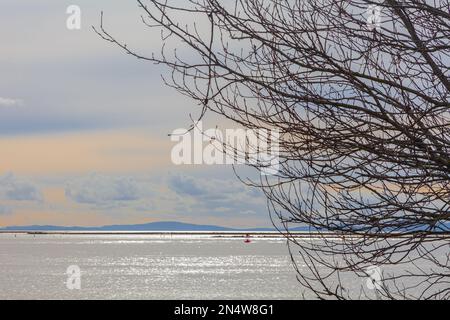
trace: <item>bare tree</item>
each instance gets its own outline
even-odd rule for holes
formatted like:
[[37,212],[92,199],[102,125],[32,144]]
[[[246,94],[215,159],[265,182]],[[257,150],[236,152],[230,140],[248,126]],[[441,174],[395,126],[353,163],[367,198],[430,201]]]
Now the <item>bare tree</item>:
[[[202,109],[201,117],[208,112],[217,113],[248,129],[278,129],[281,134],[279,143],[281,167],[277,175],[246,183],[261,188],[269,199],[271,215],[282,223],[300,283],[321,298],[332,297],[342,299],[359,297],[442,299],[450,299],[450,113],[450,4],[448,0],[369,1],[323,0],[202,0],[178,1],[136,0],[143,12],[142,21],[148,28],[161,28],[162,42],[166,44],[174,39],[183,46],[183,54],[163,48],[160,55],[145,56],[110,35],[102,23],[96,31],[105,39],[137,58],[168,66],[173,73],[166,83],[199,103]],[[376,281],[373,286],[362,284],[360,293],[348,291],[352,275],[363,281],[369,276]],[[311,226],[310,240],[295,237],[289,230],[298,225]],[[375,267],[382,271],[380,282],[371,274]],[[263,165],[254,163],[255,168],[262,169]]]

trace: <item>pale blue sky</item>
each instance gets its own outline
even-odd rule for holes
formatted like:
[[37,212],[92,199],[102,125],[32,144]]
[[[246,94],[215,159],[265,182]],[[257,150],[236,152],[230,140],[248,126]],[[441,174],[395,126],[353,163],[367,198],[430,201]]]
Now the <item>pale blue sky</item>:
[[[100,38],[92,30],[90,25],[98,25],[102,9],[109,31],[143,53],[158,52],[161,44],[158,31],[145,29],[140,21],[140,12],[135,1],[66,1],[44,0],[32,2],[23,0],[3,0],[0,4],[0,104],[0,147],[4,153],[0,161],[0,226],[32,224],[95,225],[170,220],[234,226],[269,226],[264,196],[257,192],[244,187],[234,176],[230,166],[173,166],[170,160],[170,149],[173,145],[167,135],[175,129],[190,126],[189,114],[198,112],[194,104],[163,84],[160,75],[166,71],[161,67],[133,59]],[[74,3],[82,9],[81,30],[67,30],[66,25],[66,8]],[[211,118],[204,126],[213,126],[217,123]]]

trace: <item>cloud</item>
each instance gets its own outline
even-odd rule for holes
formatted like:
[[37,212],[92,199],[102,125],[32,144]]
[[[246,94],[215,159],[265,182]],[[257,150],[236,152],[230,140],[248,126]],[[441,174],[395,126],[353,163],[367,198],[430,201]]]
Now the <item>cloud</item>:
[[188,176],[180,175],[172,175],[168,181],[169,187],[177,193],[181,195],[200,196],[208,194],[208,186],[200,183],[192,177]]
[[[33,182],[38,183],[39,190],[30,182],[18,178],[11,173],[0,177],[0,222],[7,225],[30,224],[57,224],[60,220],[66,225],[80,224],[87,225],[142,223],[150,221],[171,220],[234,226],[262,226],[267,224],[267,210],[265,197],[259,190],[247,187],[237,180],[219,172],[210,172],[208,176],[194,172],[187,174],[183,172],[176,174],[172,173],[168,176],[162,172],[159,176],[151,173],[143,174],[120,174],[94,173],[82,176],[70,176],[54,178],[35,176]],[[23,200],[38,200],[46,199],[40,202]]]
[[93,173],[93,174],[70,181],[65,189],[66,196],[78,203],[100,205],[107,205],[114,206],[114,203],[121,202],[132,202],[141,199],[148,191],[144,186],[132,177],[124,176],[117,177],[104,175]]
[[266,212],[266,201],[262,192],[254,188],[247,187],[235,179],[214,179],[195,177],[184,175],[173,175],[168,180],[168,187],[179,196],[178,201],[179,207],[183,207],[183,203],[189,204],[189,209],[192,213],[201,212],[206,214],[227,215],[246,215]]
[[1,205],[0,206],[0,216],[2,215],[6,215],[12,213],[12,210],[8,207]]
[[247,189],[244,185],[235,179],[210,179],[190,176],[186,175],[179,174],[168,177],[168,186],[173,190],[180,195],[188,195],[196,197],[213,199],[222,198],[230,194],[235,195],[244,192],[250,192],[251,189]]
[[0,107],[10,107],[19,106],[23,104],[23,101],[19,99],[15,99],[9,98],[0,97]]
[[0,177],[0,200],[25,201],[42,201],[42,195],[39,189],[35,185],[30,182],[26,180],[17,178],[13,173],[8,173]]
[[185,216],[198,217],[203,216],[228,217],[261,215],[267,213],[265,196],[258,190],[247,187],[235,179],[219,179],[194,176],[182,174],[173,174],[161,180],[150,177],[127,175],[122,176],[93,173],[87,176],[71,179],[65,187],[65,196],[78,204],[91,205],[93,209],[98,209],[106,212],[110,215],[115,215],[123,213],[138,213],[147,212],[157,214],[161,213],[168,214],[179,214]]

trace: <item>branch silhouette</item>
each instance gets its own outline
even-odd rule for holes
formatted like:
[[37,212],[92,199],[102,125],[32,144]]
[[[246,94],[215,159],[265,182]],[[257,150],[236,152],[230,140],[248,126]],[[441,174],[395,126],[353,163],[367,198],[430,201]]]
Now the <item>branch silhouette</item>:
[[[162,49],[159,55],[145,56],[115,38],[106,30],[102,20],[99,27],[94,29],[100,36],[136,58],[167,66],[172,73],[166,84],[199,103],[202,117],[208,112],[217,113],[248,129],[279,129],[280,170],[276,176],[264,176],[257,181],[245,179],[245,183],[263,190],[268,200],[271,216],[288,240],[291,257],[301,284],[320,298],[445,299],[450,298],[450,186],[450,82],[450,4],[448,0],[373,1],[315,0],[308,1],[262,0],[240,0],[230,1],[208,0],[173,1],[137,0],[145,27],[161,29]],[[379,266],[383,271],[382,284],[376,288],[376,296],[363,284],[359,293],[347,291],[349,279],[366,279],[370,266]],[[369,28],[367,8],[371,5],[379,6],[381,14],[379,28]],[[299,225],[311,226],[311,241],[296,237],[289,230]],[[183,56],[165,47],[172,41],[183,47]],[[252,164],[261,171],[263,166]]]

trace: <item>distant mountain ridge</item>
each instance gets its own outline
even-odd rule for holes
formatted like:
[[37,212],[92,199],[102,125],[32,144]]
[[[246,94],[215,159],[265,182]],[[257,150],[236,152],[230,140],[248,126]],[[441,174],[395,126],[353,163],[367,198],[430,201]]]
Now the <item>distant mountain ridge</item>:
[[[63,226],[43,225],[17,226],[12,226],[0,228],[0,231],[217,231],[275,231],[277,230],[274,228],[232,228],[213,225],[202,225],[171,221],[162,221],[160,222],[154,222],[142,224],[122,225],[108,225],[97,227],[87,227],[71,226],[67,227]],[[299,227],[291,229],[291,231],[307,231],[309,227]]]

